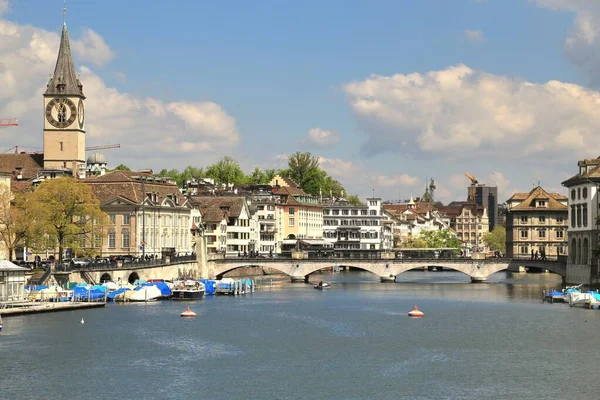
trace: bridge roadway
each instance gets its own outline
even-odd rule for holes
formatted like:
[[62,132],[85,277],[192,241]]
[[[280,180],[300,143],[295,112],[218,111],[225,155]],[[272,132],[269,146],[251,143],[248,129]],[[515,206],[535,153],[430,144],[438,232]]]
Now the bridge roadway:
[[546,270],[566,277],[566,265],[560,261],[495,258],[483,259],[479,260],[467,258],[403,259],[367,259],[363,258],[351,259],[336,259],[320,258],[298,259],[270,259],[222,258],[208,261],[209,275],[221,277],[228,272],[241,267],[259,266],[272,268],[290,276],[293,282],[308,282],[309,275],[324,268],[339,266],[359,268],[373,273],[379,276],[382,282],[393,281],[397,275],[409,270],[432,266],[459,271],[469,276],[472,282],[484,282],[489,275],[502,270],[519,271],[524,267]]
[[408,270],[432,266],[459,271],[469,276],[472,282],[484,282],[489,275],[502,270],[519,271],[524,268],[535,268],[566,276],[566,265],[558,261],[550,261],[497,258],[478,260],[466,258],[450,259],[367,259],[337,258],[333,259],[323,258],[290,259],[274,258],[210,258],[205,261],[193,261],[189,260],[156,265],[143,265],[129,264],[116,268],[80,269],[62,273],[55,273],[56,278],[71,282],[84,280],[88,283],[96,284],[106,280],[128,282],[132,283],[139,279],[175,279],[182,276],[201,278],[214,278],[221,279],[225,273],[244,267],[269,267],[289,276],[292,282],[308,282],[309,275],[322,269],[339,266],[359,268],[379,276],[382,282],[393,282],[396,276]]

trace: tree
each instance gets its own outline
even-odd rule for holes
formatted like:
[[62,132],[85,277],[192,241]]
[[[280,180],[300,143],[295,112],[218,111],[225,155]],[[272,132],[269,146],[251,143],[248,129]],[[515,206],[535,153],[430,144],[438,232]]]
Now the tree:
[[288,169],[283,172],[293,180],[306,192],[315,195],[319,193],[318,182],[315,186],[315,181],[322,177],[317,157],[312,156],[310,152],[299,152],[299,151],[289,156],[288,161]]
[[91,248],[95,238],[102,235],[103,228],[107,223],[108,216],[101,211],[98,200],[93,196],[90,186],[70,178],[57,178],[44,181],[37,189],[26,196],[30,218],[30,227],[36,239],[31,246],[41,251],[50,248],[58,248],[59,263],[62,263],[64,249],[69,248],[75,252],[89,244]]
[[355,205],[363,205],[363,204],[360,199],[357,195],[350,195],[346,197],[346,199],[350,204]]
[[237,162],[229,156],[225,156],[219,161],[206,169],[206,176],[214,179],[217,184],[244,184],[246,181],[246,177],[244,173]]
[[113,169],[115,170],[120,170],[127,171],[131,171],[130,168],[123,164],[120,164]]
[[486,234],[483,238],[484,243],[492,250],[498,250],[503,253],[507,252],[506,251],[506,228],[501,226],[497,226],[490,232]]
[[17,194],[13,195],[8,187],[4,185],[0,185],[0,240],[5,244],[9,259],[14,259],[16,248],[25,245],[30,232],[29,216],[27,212],[28,209],[25,195]]
[[263,185],[267,184],[275,177],[276,173],[275,169],[268,169],[262,170],[257,166],[250,175],[246,176],[246,182],[249,184],[259,185]]
[[430,248],[460,248],[461,244],[460,240],[448,229],[441,230],[425,230],[420,232],[419,238],[422,239],[425,244],[424,248],[425,247]]

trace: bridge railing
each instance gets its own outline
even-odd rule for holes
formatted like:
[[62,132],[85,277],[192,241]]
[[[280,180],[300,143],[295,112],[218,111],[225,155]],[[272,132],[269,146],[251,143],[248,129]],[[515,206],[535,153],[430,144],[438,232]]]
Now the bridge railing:
[[105,270],[113,270],[125,268],[129,269],[133,267],[133,269],[182,263],[189,262],[193,262],[197,261],[197,257],[194,253],[193,255],[175,256],[157,258],[121,260],[117,260],[109,262],[91,262],[85,265],[76,265],[72,266],[66,265],[62,267],[57,266],[55,270],[58,271],[82,271]]

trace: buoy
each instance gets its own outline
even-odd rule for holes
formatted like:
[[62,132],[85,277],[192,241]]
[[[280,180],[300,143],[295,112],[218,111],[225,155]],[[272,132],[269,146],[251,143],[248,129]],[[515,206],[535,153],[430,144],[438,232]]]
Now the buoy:
[[196,315],[196,313],[192,311],[191,310],[189,306],[188,306],[186,310],[180,314],[182,318],[183,317],[195,317]]
[[418,318],[420,318],[424,316],[424,313],[418,309],[418,308],[415,304],[415,306],[408,314],[409,317]]
[[85,322],[83,318],[82,318],[80,322],[82,324],[86,323]]

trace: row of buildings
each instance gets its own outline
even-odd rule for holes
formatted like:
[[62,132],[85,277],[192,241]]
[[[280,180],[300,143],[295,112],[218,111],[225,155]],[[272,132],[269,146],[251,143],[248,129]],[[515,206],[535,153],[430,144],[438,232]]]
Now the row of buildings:
[[[482,250],[484,236],[506,219],[508,256],[523,257],[530,255],[567,256],[570,274],[582,282],[598,279],[600,270],[597,266],[599,234],[598,225],[600,173],[600,159],[586,159],[578,163],[579,172],[562,184],[570,190],[568,198],[556,193],[549,193],[539,186],[528,193],[515,193],[506,203],[506,213],[500,213],[497,188],[481,185],[468,173],[472,183],[467,201],[433,206],[433,179],[422,198],[394,204],[384,204],[379,198],[369,198],[364,205],[353,205],[343,199],[323,199],[308,195],[288,178],[276,177],[269,185],[222,189],[206,181],[189,182],[184,193],[173,181],[153,175],[150,171],[107,171],[105,158],[97,152],[86,158],[86,121],[84,89],[74,68],[67,28],[64,23],[55,68],[44,93],[43,154],[0,154],[0,183],[15,191],[26,190],[47,179],[68,175],[91,187],[111,221],[102,239],[93,244],[98,254],[160,255],[165,252],[190,253],[195,250],[193,237],[203,233],[208,251],[233,255],[246,253],[277,254],[301,247],[323,252],[353,253],[384,250],[399,247],[425,230],[449,229],[469,249]],[[24,249],[21,258],[28,255]]]

